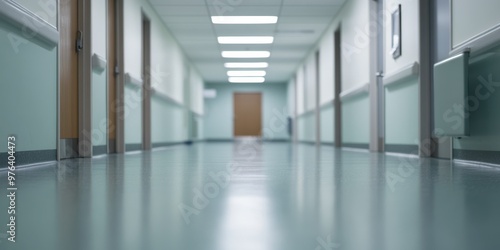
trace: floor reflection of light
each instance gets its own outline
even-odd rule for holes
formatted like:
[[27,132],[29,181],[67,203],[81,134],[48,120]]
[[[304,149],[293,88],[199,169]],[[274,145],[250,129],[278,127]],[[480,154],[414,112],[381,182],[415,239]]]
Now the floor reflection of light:
[[228,198],[227,203],[221,225],[221,229],[219,241],[219,250],[262,250],[273,249],[275,238],[274,231],[271,224],[272,218],[272,212],[270,207],[270,203],[267,197],[256,195],[237,195]]

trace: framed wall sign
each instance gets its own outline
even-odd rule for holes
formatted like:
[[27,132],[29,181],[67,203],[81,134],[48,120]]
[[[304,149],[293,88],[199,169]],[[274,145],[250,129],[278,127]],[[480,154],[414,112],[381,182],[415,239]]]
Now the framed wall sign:
[[397,5],[399,6],[391,13],[392,33],[391,38],[391,52],[393,56],[394,60],[395,59],[401,56],[402,52],[401,48],[402,48],[401,40],[402,42],[401,33],[402,33],[401,26],[401,5]]

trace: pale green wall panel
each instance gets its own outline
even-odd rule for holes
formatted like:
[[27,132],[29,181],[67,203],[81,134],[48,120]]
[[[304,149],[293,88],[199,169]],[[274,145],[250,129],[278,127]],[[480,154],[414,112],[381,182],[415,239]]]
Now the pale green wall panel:
[[125,111],[124,115],[125,121],[125,144],[142,144],[142,102],[141,104],[142,96],[142,91],[136,88],[132,88],[126,85],[125,90]]
[[94,146],[102,146],[107,145],[107,76],[107,70],[105,70],[101,73],[92,72],[92,76],[92,138],[92,142]]
[[329,103],[321,108],[320,113],[320,117],[321,121],[320,126],[321,133],[320,134],[321,138],[321,142],[328,143],[333,143],[334,141],[334,133],[335,129],[334,116],[335,112],[334,111],[334,107],[333,103]]
[[418,145],[419,131],[419,102],[418,97],[419,99],[418,79],[413,79],[403,83],[392,86],[388,86],[385,90],[385,113],[386,135],[386,144]]
[[206,139],[233,139],[233,93],[238,92],[261,92],[263,97],[262,115],[263,121],[262,127],[263,127],[265,139],[288,139],[287,123],[288,113],[286,84],[259,85],[255,84],[207,84],[206,89],[217,89],[217,97],[213,99],[205,99],[205,106],[204,135]]
[[184,117],[184,108],[166,101],[155,96],[153,96],[151,104],[152,120],[152,143],[165,143],[182,142],[187,141],[187,129]]
[[315,142],[316,138],[315,137],[316,126],[315,125],[315,113],[313,112],[308,112],[298,117],[298,140],[304,142]]
[[[469,67],[469,82],[470,116],[469,121],[470,137],[463,138],[459,140],[454,140],[454,147],[457,149],[495,151],[500,151],[500,114],[499,110],[500,104],[500,71],[497,69],[500,64],[500,58],[496,56],[477,63]],[[455,112],[453,115],[457,115]]]
[[367,94],[347,100],[342,103],[342,143],[350,143],[369,144],[369,125],[370,124],[369,117],[370,117],[369,110],[369,98]]
[[304,136],[305,136],[304,140],[308,142],[315,142],[316,140],[315,136],[316,132],[316,121],[315,114],[314,112],[310,112],[305,115],[304,114],[305,124]]
[[[1,78],[0,87],[0,115],[1,119],[0,126],[0,139],[6,141],[6,137],[10,135],[17,135],[16,151],[51,150],[56,149],[57,133],[57,47],[50,49],[43,48],[33,42],[22,38],[22,32],[0,20],[0,74]],[[17,47],[13,47],[10,38],[21,39]],[[0,152],[6,152],[6,147],[1,147]]]
[[298,135],[297,137],[299,141],[306,141],[306,128],[307,130],[306,124],[306,120],[304,116],[300,116],[297,118],[298,130]]

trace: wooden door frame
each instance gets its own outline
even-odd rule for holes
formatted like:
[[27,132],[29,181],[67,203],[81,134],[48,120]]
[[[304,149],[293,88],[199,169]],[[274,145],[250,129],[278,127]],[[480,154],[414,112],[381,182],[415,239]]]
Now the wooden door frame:
[[78,149],[80,157],[89,158],[93,156],[92,131],[92,107],[91,96],[92,90],[91,86],[92,72],[91,64],[92,48],[92,39],[91,20],[92,16],[91,9],[91,0],[79,0],[78,3],[79,7],[78,22],[79,30],[83,32],[83,42],[84,46],[83,50],[79,53],[78,58],[79,66],[78,64],[79,94],[79,138]]
[[314,58],[315,64],[315,83],[314,83],[316,87],[315,100],[315,119],[316,127],[315,125],[316,130],[315,139],[315,145],[318,146],[322,143],[321,138],[321,113],[320,106],[321,102],[320,97],[321,99],[320,90],[321,86],[320,81],[321,76],[320,75],[320,56],[321,58],[320,50],[317,50],[314,55],[315,59]]
[[342,85],[342,59],[341,52],[342,54],[341,43],[342,36],[341,27],[340,23],[338,27],[334,32],[334,70],[335,74],[334,81],[334,96],[335,124],[334,139],[336,147],[342,147],[342,111],[340,98],[340,94],[342,90],[341,83]]
[[[383,51],[384,49],[384,29],[383,25],[377,25],[378,29],[376,35],[370,37],[370,67],[369,71],[370,75],[369,77],[370,81],[369,89],[370,109],[370,132],[369,149],[373,152],[383,152],[385,145],[385,102],[384,95],[385,89],[383,85],[383,73],[384,65],[383,61],[384,55]],[[383,9],[384,1],[370,1],[369,7],[370,9],[370,13],[375,13],[374,15],[370,15],[370,23],[381,24],[383,17]]]
[[116,119],[115,126],[116,136],[115,147],[116,153],[123,153],[126,151],[125,142],[125,105],[124,94],[125,90],[124,85],[124,12],[124,4],[123,0],[115,0],[115,22],[116,42],[115,44],[116,68],[117,66],[115,79],[116,89],[115,87],[116,95]]
[[151,20],[143,10],[142,12],[142,40],[142,73],[143,77],[142,102],[142,146],[143,150],[152,150],[151,120]]

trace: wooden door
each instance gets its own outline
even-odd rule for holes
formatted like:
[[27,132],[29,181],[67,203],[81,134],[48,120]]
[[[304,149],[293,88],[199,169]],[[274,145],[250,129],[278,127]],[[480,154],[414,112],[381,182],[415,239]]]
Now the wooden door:
[[78,139],[79,135],[78,128],[79,117],[78,108],[78,54],[76,50],[75,43],[77,37],[78,27],[78,0],[69,0],[60,6],[60,77],[60,105],[61,109],[60,114],[60,130],[61,139]]
[[60,4],[60,21],[59,25],[60,37],[60,59],[59,63],[60,95],[60,119],[59,124],[61,144],[60,149],[60,158],[69,158],[78,157],[79,121],[79,96],[78,53],[76,49],[76,42],[78,35],[78,0],[70,0]]
[[235,93],[233,98],[234,102],[234,137],[243,136],[261,136],[262,132],[262,93]]

